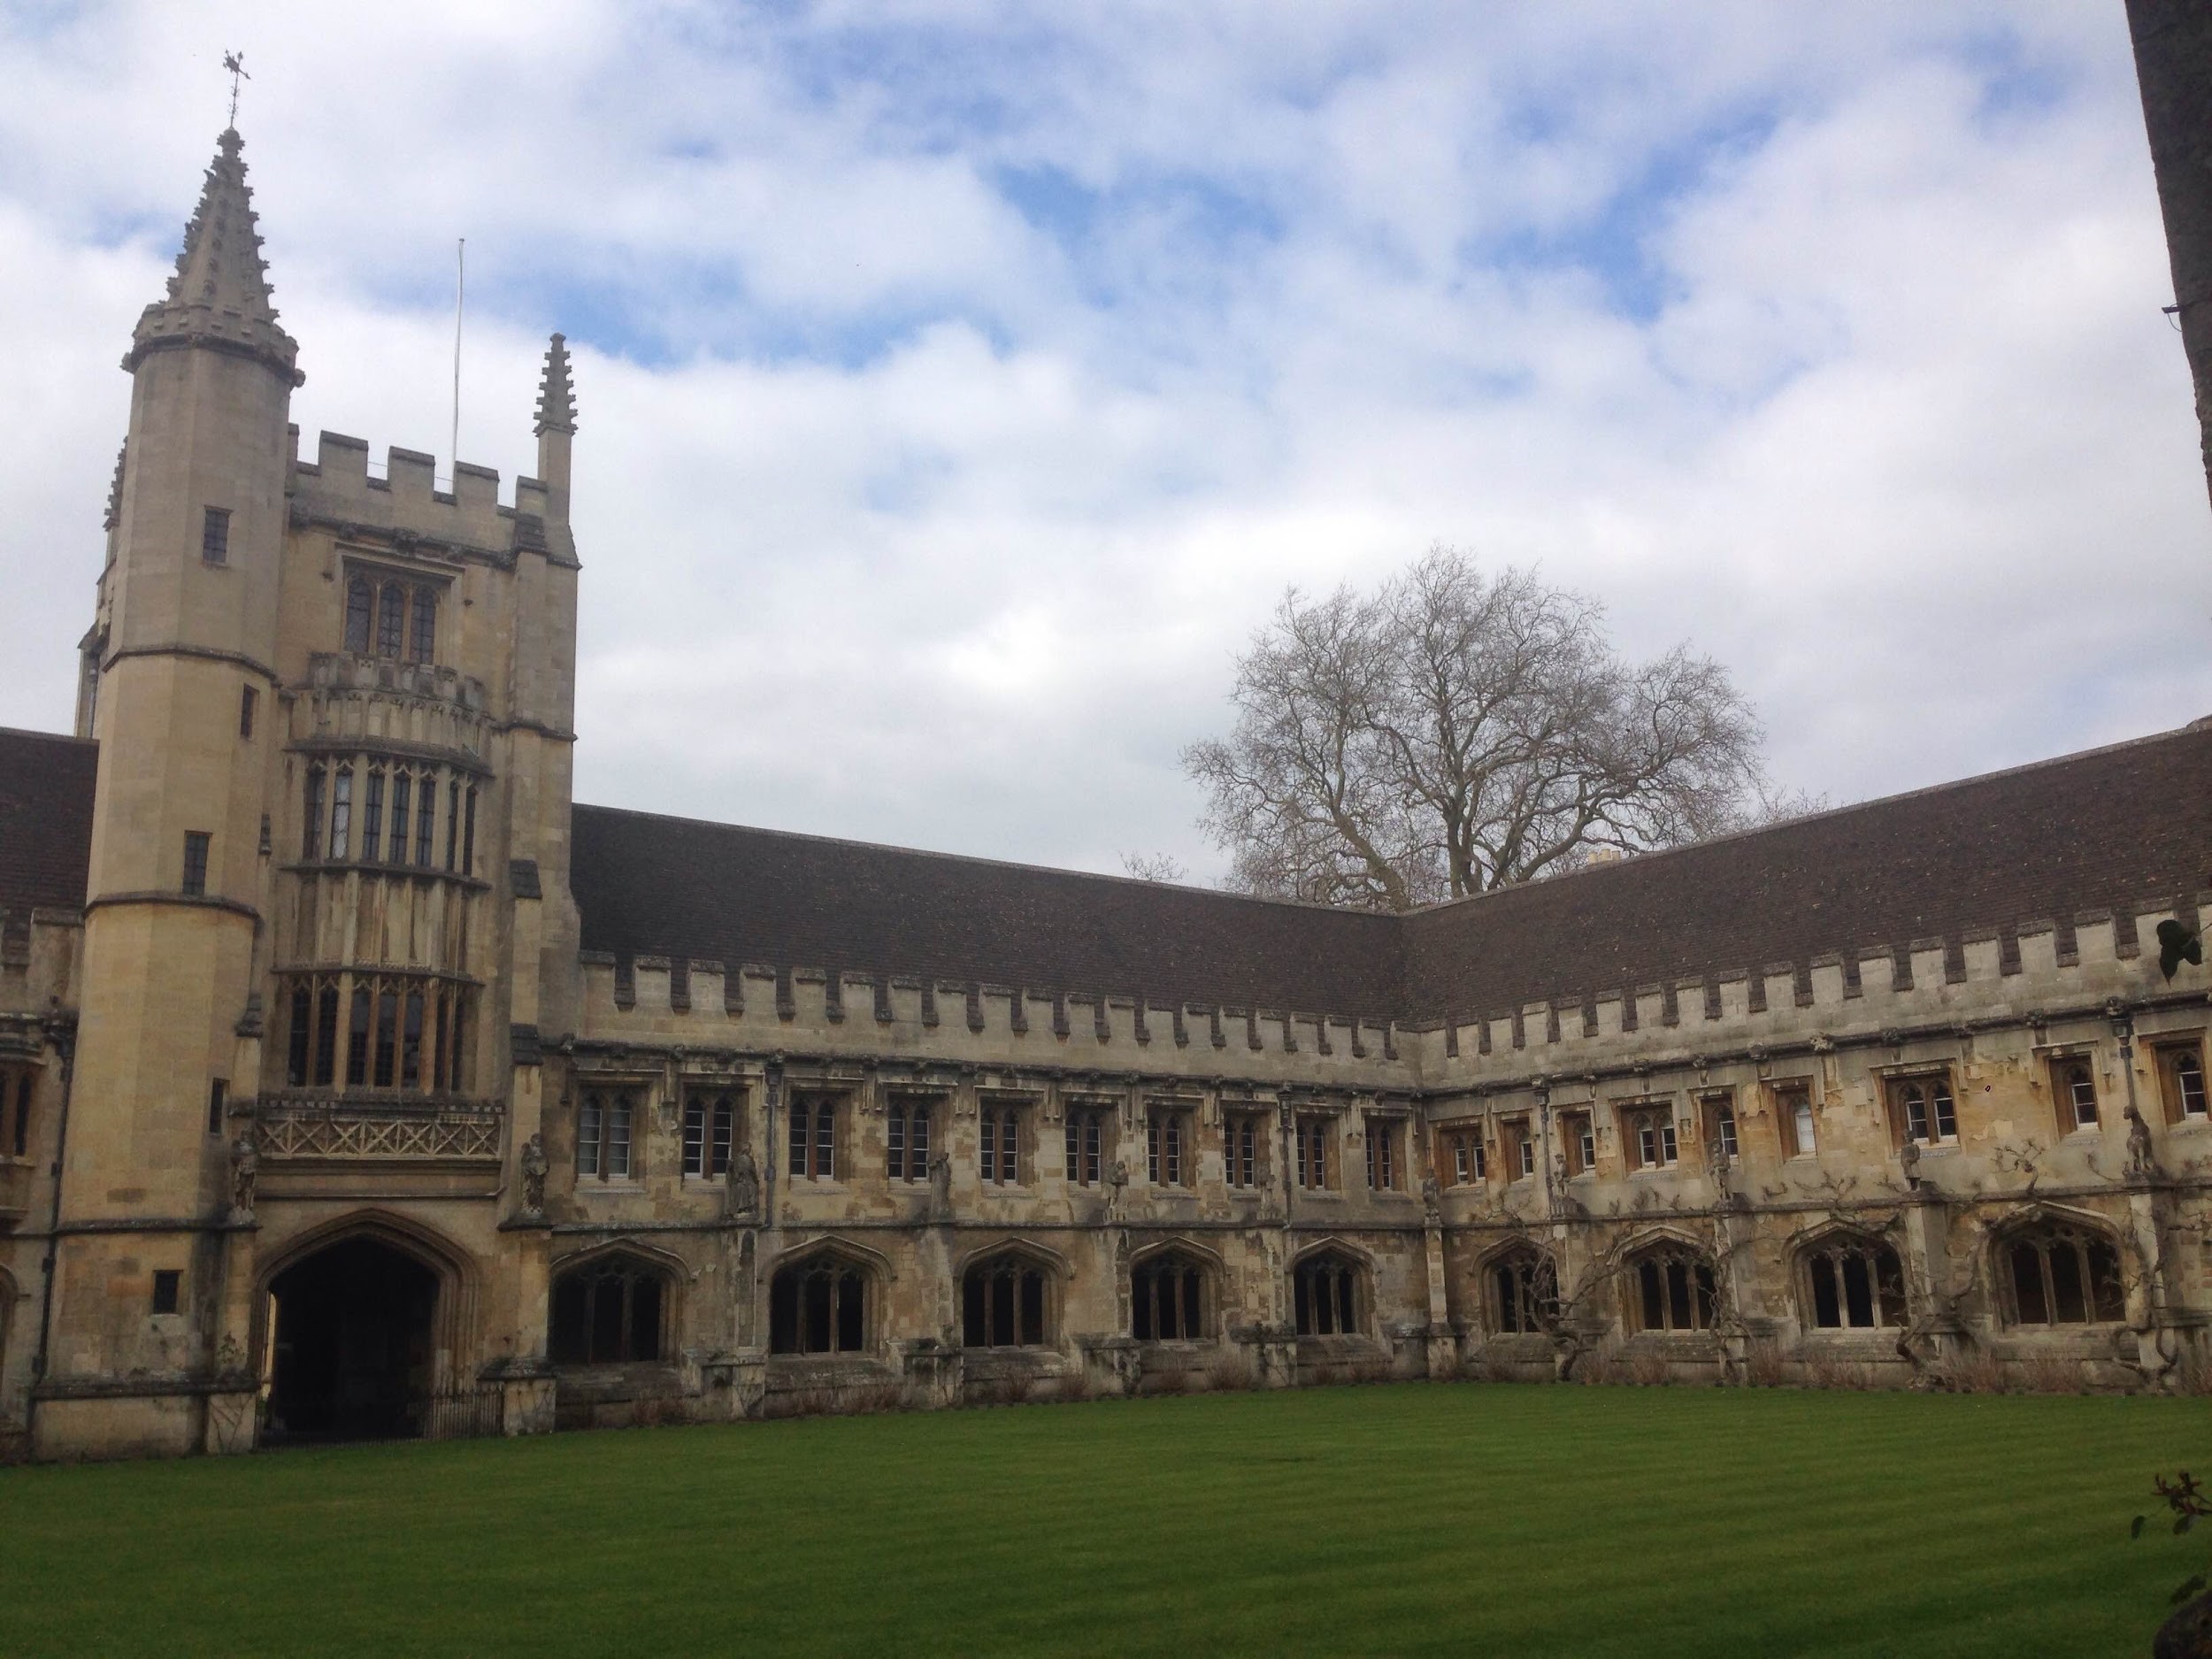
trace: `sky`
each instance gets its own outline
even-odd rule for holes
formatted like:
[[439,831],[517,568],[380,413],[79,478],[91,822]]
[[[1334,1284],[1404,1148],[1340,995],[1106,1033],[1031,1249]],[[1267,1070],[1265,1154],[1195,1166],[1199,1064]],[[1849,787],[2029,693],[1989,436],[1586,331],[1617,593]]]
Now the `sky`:
[[1647,656],[1682,640],[1725,664],[1761,712],[1776,780],[1840,804],[2150,733],[2212,713],[2212,522],[2120,4],[1441,0],[664,4],[388,0],[378,5],[0,3],[0,725],[65,730],[129,383],[116,367],[140,307],[158,296],[227,111],[226,48],[246,54],[239,122],[283,323],[301,342],[300,427],[448,455],[456,239],[468,242],[460,455],[512,477],[532,470],[531,403],[547,333],[570,338],[580,412],[573,519],[582,560],[577,797],[607,804],[1101,871],[1137,852],[1219,875],[1179,751],[1227,727],[1233,659],[1290,587],[1372,586],[1439,541],[1601,597],[1620,647]]

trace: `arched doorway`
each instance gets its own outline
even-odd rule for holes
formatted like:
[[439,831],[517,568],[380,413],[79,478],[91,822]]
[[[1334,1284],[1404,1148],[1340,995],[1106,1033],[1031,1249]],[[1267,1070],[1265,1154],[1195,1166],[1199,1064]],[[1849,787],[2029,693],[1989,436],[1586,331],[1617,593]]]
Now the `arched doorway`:
[[356,1236],[330,1244],[282,1271],[271,1282],[273,1344],[265,1436],[273,1440],[404,1439],[421,1434],[434,1379],[434,1324],[440,1287],[438,1275],[415,1257],[375,1239]]

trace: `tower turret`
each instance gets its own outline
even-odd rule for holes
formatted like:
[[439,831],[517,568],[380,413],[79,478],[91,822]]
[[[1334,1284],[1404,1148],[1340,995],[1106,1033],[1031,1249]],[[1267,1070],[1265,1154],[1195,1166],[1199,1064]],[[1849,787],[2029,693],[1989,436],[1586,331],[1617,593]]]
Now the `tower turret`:
[[576,427],[574,403],[565,335],[557,331],[551,335],[543,366],[534,429],[538,441],[537,476],[546,485],[552,518],[566,522],[570,506],[572,444]]
[[[258,961],[265,946],[277,664],[296,344],[277,323],[236,131],[222,133],[166,293],[142,312],[122,365],[133,377],[129,423],[88,661],[83,721],[101,741],[86,913],[79,1071],[60,1199],[65,1242],[56,1286],[50,1394],[38,1421],[42,1440],[180,1450],[195,1440],[193,1392],[214,1368],[212,1303],[228,1223],[233,1098],[250,1098],[258,1062]],[[117,1378],[162,1379],[173,1391],[119,1404],[101,1394]]]

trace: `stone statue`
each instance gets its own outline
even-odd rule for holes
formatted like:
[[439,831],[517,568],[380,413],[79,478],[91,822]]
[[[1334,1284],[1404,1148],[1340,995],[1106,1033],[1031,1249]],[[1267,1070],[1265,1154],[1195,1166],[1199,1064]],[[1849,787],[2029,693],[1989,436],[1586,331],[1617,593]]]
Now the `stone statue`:
[[520,1171],[523,1190],[523,1213],[534,1216],[542,1212],[549,1165],[541,1133],[534,1133],[525,1142],[520,1156]]
[[1440,1218],[1440,1188],[1434,1173],[1426,1173],[1422,1178],[1420,1190],[1425,1219],[1432,1225]]
[[1909,1139],[1901,1145],[1898,1153],[1900,1165],[1908,1188],[1916,1191],[1921,1183],[1918,1170],[1922,1154],[1916,1142]]
[[757,1167],[752,1155],[742,1146],[733,1150],[726,1175],[729,1214],[740,1217],[752,1217],[757,1215],[760,1201],[760,1180]]
[[248,1218],[254,1213],[258,1161],[257,1148],[250,1134],[242,1133],[231,1149],[232,1174],[232,1210],[234,1217]]
[[2127,1173],[2131,1176],[2149,1176],[2158,1171],[2151,1136],[2147,1122],[2131,1103],[2125,1110],[2124,1115],[2128,1121],[2127,1141]]
[[951,1162],[948,1152],[941,1148],[929,1165],[933,1213],[941,1217],[949,1217],[950,1214]]
[[1129,1179],[1126,1167],[1121,1159],[1116,1158],[1110,1164],[1105,1174],[1109,1217],[1117,1217],[1120,1215],[1123,1194]]

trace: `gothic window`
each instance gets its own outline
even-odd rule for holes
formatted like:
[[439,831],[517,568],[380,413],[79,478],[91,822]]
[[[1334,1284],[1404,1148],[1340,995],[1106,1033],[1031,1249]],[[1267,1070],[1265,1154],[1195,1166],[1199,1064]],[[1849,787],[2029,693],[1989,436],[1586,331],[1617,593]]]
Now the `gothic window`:
[[227,1079],[218,1078],[211,1079],[209,1091],[206,1125],[207,1133],[219,1135],[224,1133],[227,1094]]
[[1504,1177],[1509,1182],[1531,1177],[1536,1173],[1536,1145],[1529,1119],[1524,1116],[1500,1119],[1499,1138],[1504,1167]]
[[1816,1152],[1816,1130],[1809,1082],[1798,1081],[1775,1085],[1773,1093],[1778,1135],[1784,1157],[1812,1156]]
[[1557,1317],[1556,1273],[1549,1256],[1532,1247],[1519,1245],[1494,1258],[1486,1274],[1493,1331],[1502,1334],[1535,1334]]
[[356,576],[349,581],[345,625],[345,649],[349,652],[366,654],[370,647],[373,601],[371,585],[365,577]]
[[549,1346],[553,1363],[565,1365],[588,1365],[660,1361],[663,1356],[665,1278],[659,1271],[633,1257],[617,1255],[563,1272],[553,1284]]
[[377,655],[396,659],[401,655],[407,597],[406,589],[396,581],[384,584],[379,595],[377,640]]
[[1671,1105],[1625,1110],[1620,1115],[1623,1140],[1631,1170],[1664,1170],[1677,1164],[1678,1153],[1678,1131]]
[[1870,1235],[1846,1233],[1828,1236],[1804,1252],[1801,1259],[1803,1276],[1801,1291],[1811,1326],[1822,1329],[1901,1328],[1908,1321],[1904,1279],[1900,1256],[1891,1245]]
[[353,772],[350,766],[341,766],[334,776],[327,856],[342,862],[350,856]]
[[625,1180],[632,1178],[634,1096],[626,1091],[592,1089],[585,1092],[578,1113],[577,1164],[579,1176],[607,1180]]
[[934,1102],[925,1097],[894,1094],[887,1109],[886,1132],[887,1176],[893,1180],[920,1181],[928,1179],[932,1152],[932,1118]]
[[1231,1113],[1225,1118],[1225,1176],[1231,1187],[1249,1188],[1258,1186],[1260,1179],[1259,1148],[1262,1141],[1261,1117],[1256,1113]]
[[1403,1189],[1402,1124],[1399,1118],[1371,1116],[1365,1118],[1364,1135],[1367,1184],[1372,1191],[1399,1191]]
[[206,891],[209,856],[211,836],[208,832],[186,831],[184,836],[181,893],[188,896],[204,896]]
[[2006,1310],[2011,1323],[2023,1326],[2117,1323],[2124,1317],[2124,1294],[2118,1253],[2108,1238],[2083,1227],[2051,1223],[2015,1234],[2000,1246],[2001,1281],[2009,1294]]
[[477,787],[472,785],[466,790],[464,804],[463,848],[459,866],[461,874],[472,876],[478,792]]
[[1740,1156],[1737,1121],[1732,1093],[1721,1092],[1704,1096],[1701,1102],[1704,1139],[1709,1153],[1714,1148],[1731,1164]]
[[423,868],[432,868],[435,824],[436,785],[434,774],[426,772],[420,779],[417,800],[415,865]]
[[[391,861],[396,864],[405,864],[407,857],[413,785],[412,774],[403,770],[394,772],[392,786],[392,810],[390,831],[390,847]],[[365,857],[373,857],[373,854],[365,851]]]
[[303,856],[306,861],[318,861],[322,857],[326,778],[323,768],[319,765],[309,768],[306,780]]
[[979,1115],[978,1169],[979,1179],[985,1184],[1001,1186],[1017,1184],[1020,1181],[1021,1112],[1016,1106],[1000,1104],[983,1107]]
[[368,1079],[368,1064],[373,996],[366,986],[357,986],[352,992],[349,1015],[346,1071],[346,1080],[348,1087],[365,1087]]
[[1065,1178],[1070,1184],[1083,1186],[1096,1186],[1102,1179],[1102,1151],[1104,1112],[1097,1109],[1079,1108],[1067,1110],[1064,1119]]
[[1363,1271],[1355,1258],[1337,1250],[1325,1249],[1297,1263],[1293,1277],[1296,1333],[1302,1337],[1356,1334],[1362,1328],[1361,1309],[1363,1287]]
[[837,1102],[834,1096],[794,1093],[788,1113],[788,1170],[792,1179],[829,1182],[836,1179]]
[[385,782],[385,774],[380,767],[371,767],[366,777],[361,856],[364,862],[375,863],[381,859]]
[[2096,1129],[2099,1124],[2098,1102],[2091,1063],[2083,1056],[2062,1056],[2053,1060],[2051,1069],[2052,1085],[2062,1133]]
[[1179,1249],[1170,1249],[1141,1261],[1132,1271],[1132,1336],[1139,1341],[1196,1340],[1210,1334],[1206,1295],[1209,1276],[1200,1258]]
[[425,997],[419,989],[406,993],[403,1006],[403,1020],[401,1032],[400,1073],[399,1087],[412,1092],[422,1088],[425,1079],[423,1056]]
[[776,1354],[806,1355],[861,1352],[866,1347],[868,1302],[866,1277],[859,1268],[835,1254],[821,1253],[779,1270],[771,1282],[770,1348]]
[[445,869],[449,872],[457,869],[459,853],[461,783],[455,778],[448,785],[448,807],[446,828],[446,849]]
[[1686,1246],[1670,1242],[1653,1246],[1632,1258],[1627,1267],[1630,1310],[1634,1328],[1652,1332],[1703,1332],[1712,1326],[1717,1282],[1711,1261]]
[[1190,1132],[1188,1113],[1174,1110],[1156,1110],[1147,1115],[1148,1179],[1152,1186],[1182,1187],[1190,1184]]
[[1464,1127],[1448,1132],[1443,1138],[1444,1161],[1453,1185],[1464,1186],[1483,1180],[1486,1176],[1486,1153],[1479,1127]]
[[27,1156],[35,1073],[29,1069],[0,1068],[0,1132],[6,1137],[0,1143],[9,1156],[19,1158]]
[[2155,1051],[2158,1073],[2169,1122],[2178,1122],[2191,1118],[2203,1119],[2208,1114],[2208,1098],[2200,1045],[2193,1040],[2186,1043],[2161,1046]]
[[1886,1089],[1893,1140],[1899,1146],[1909,1141],[1924,1145],[1937,1145],[1957,1140],[1955,1104],[1947,1072],[1888,1078]]
[[1596,1148],[1594,1116],[1586,1110],[1563,1113],[1559,1120],[1560,1135],[1569,1177],[1594,1173],[1596,1167]]
[[1009,1252],[991,1256],[969,1266],[962,1277],[963,1344],[972,1348],[1039,1347],[1047,1344],[1048,1289],[1044,1268],[1024,1254]]
[[412,596],[412,628],[410,654],[411,659],[416,663],[427,664],[434,660],[435,653],[435,626],[437,598],[434,589],[426,586],[415,588]]
[[725,1177],[729,1166],[734,1125],[734,1102],[729,1095],[711,1096],[694,1094],[687,1097],[684,1108],[680,1174],[687,1178],[718,1179]]
[[240,722],[239,733],[242,740],[250,740],[254,734],[257,708],[257,688],[250,684],[241,687]]
[[1298,1186],[1308,1190],[1324,1190],[1332,1187],[1332,1160],[1330,1156],[1330,1121],[1324,1116],[1301,1116],[1296,1119],[1294,1132]]

